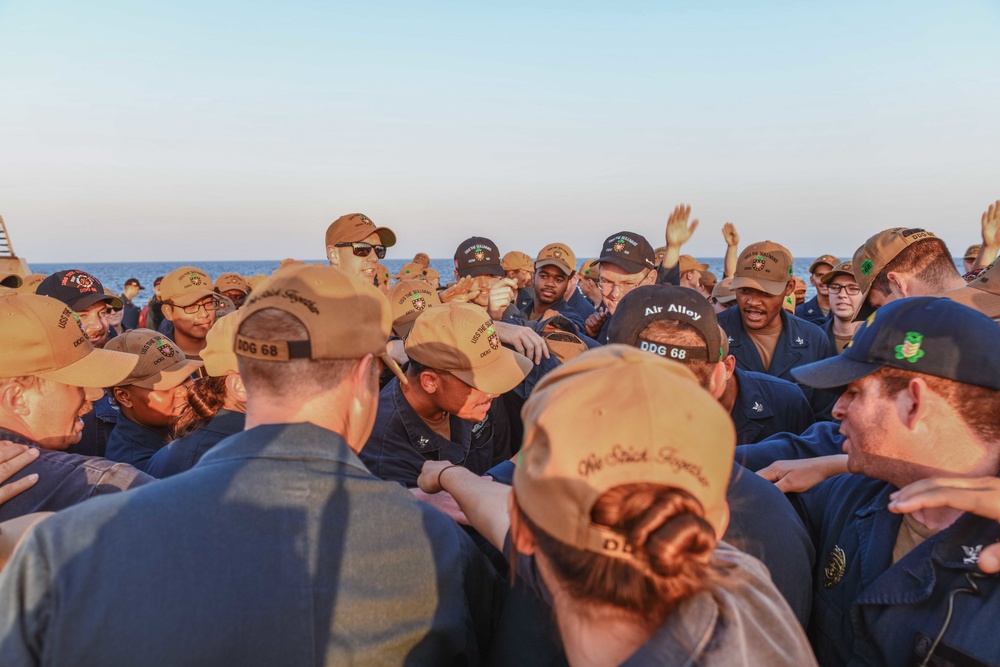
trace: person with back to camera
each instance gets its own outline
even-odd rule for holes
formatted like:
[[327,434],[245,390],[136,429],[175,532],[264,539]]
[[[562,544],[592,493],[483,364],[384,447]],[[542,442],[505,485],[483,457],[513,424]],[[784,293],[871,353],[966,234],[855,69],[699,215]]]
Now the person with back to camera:
[[[426,462],[420,480],[421,489],[436,493],[444,483],[464,508],[470,523],[495,544],[510,543],[517,576],[551,602],[569,665],[815,665],[802,629],[760,562],[720,541],[730,516],[725,496],[735,444],[734,428],[720,405],[681,364],[626,346],[614,344],[588,351],[546,375],[524,407],[525,439],[512,490],[498,483],[484,489],[470,472],[444,462]],[[467,503],[466,482],[490,502]],[[493,512],[497,493],[508,497],[509,513]]]

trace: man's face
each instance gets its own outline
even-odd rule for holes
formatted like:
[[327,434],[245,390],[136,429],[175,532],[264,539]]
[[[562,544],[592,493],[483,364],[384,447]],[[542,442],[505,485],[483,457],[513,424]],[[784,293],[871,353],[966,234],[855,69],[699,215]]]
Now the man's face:
[[805,301],[807,288],[804,282],[797,279],[796,280],[794,291],[796,305],[802,305]]
[[[856,280],[851,276],[840,274],[829,283],[835,287],[830,292],[830,305],[835,316],[842,320],[850,321],[860,306],[862,299],[860,291],[853,295],[849,294],[847,290],[856,290],[858,286]],[[833,293],[839,288],[839,293]]]
[[438,389],[434,394],[437,405],[440,409],[467,421],[474,423],[481,422],[486,418],[495,395],[486,393],[472,387],[446,371],[434,372],[438,379]]
[[126,388],[136,422],[154,429],[166,429],[181,413],[186,403],[187,393],[186,383],[182,383],[171,389],[155,390],[147,389],[132,385]]
[[547,308],[562,300],[567,290],[568,278],[562,270],[555,266],[548,265],[536,270],[534,280],[534,290],[539,304]]
[[[195,340],[203,340],[216,321],[216,299],[211,296],[207,296],[186,308],[175,305],[169,305],[170,311],[170,316],[176,330]],[[185,312],[190,309],[196,312]]]
[[973,266],[975,263],[975,258],[963,258],[964,268],[964,273],[967,273],[971,271]]
[[532,274],[524,269],[513,269],[506,271],[506,277],[516,281],[518,289],[523,289],[532,283]]
[[82,436],[83,425],[82,416],[92,409],[91,400],[97,400],[101,395],[100,390],[88,390],[52,381],[37,378],[34,386],[25,387],[24,396],[29,408],[29,414],[24,418],[31,432],[26,434],[46,449],[62,450],[79,442]]
[[871,375],[850,384],[834,406],[833,417],[841,421],[840,432],[846,437],[842,450],[848,454],[848,468],[850,472],[885,480],[900,464],[900,456],[896,449],[893,431],[899,422],[894,398],[883,396],[881,390],[881,381]]
[[81,325],[94,348],[102,348],[107,343],[109,334],[108,305],[105,301],[100,301],[81,311],[77,311],[77,315],[80,319]]
[[821,281],[824,276],[831,271],[833,267],[824,263],[820,263],[815,270],[810,276],[810,281],[816,289],[819,294],[826,296],[828,295],[828,290],[827,285],[823,284]]
[[638,287],[644,285],[652,284],[656,276],[648,269],[638,273],[631,274],[611,263],[600,263],[600,274],[599,285],[604,302],[609,312],[613,314],[624,295]]
[[693,269],[686,272],[681,276],[680,283],[681,286],[693,289],[699,289],[702,274],[701,270]]
[[246,298],[246,293],[239,289],[231,289],[223,292],[222,294],[230,299],[237,308],[242,307]]
[[[351,245],[329,249],[331,263],[349,275],[358,277],[367,284],[373,284],[377,273],[377,267],[379,260],[374,248],[370,249],[365,256],[358,256]],[[381,246],[381,241],[377,233],[372,233],[363,239],[362,242],[371,246]]]
[[124,296],[130,300],[134,299],[138,295],[140,291],[138,286],[133,284],[125,285],[123,292]]
[[474,278],[475,285],[479,292],[478,296],[470,302],[487,309],[489,305],[489,295],[490,291],[502,277],[490,275],[481,275]]
[[757,289],[743,287],[734,290],[737,298],[737,302],[744,328],[748,330],[762,330],[772,325],[781,312],[785,295],[790,291],[791,287],[786,288],[786,294],[772,295]]

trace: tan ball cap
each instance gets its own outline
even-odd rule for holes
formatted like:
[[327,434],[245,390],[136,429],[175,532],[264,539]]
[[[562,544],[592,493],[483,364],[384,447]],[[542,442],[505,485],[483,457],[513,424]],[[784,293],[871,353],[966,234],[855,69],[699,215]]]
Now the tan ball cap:
[[588,278],[596,282],[599,278],[599,271],[600,265],[599,260],[595,259],[584,262],[580,270],[580,276],[583,278]]
[[512,484],[519,508],[543,531],[569,546],[621,558],[632,559],[623,534],[591,523],[591,511],[597,499],[610,488],[633,483],[653,483],[686,490],[703,505],[706,519],[720,536],[725,532],[729,515],[726,495],[735,449],[735,430],[728,414],[683,365],[625,345],[608,345],[582,354],[544,376],[523,407],[524,443]]
[[472,387],[489,394],[503,394],[521,383],[534,366],[528,358],[501,345],[494,323],[478,305],[463,303],[452,303],[428,309],[416,319],[406,340],[404,350],[408,357],[429,368],[447,371]]
[[44,274],[29,274],[23,278],[23,282],[17,291],[24,294],[35,294],[36,288],[47,276]]
[[736,301],[736,295],[733,293],[731,288],[732,278],[725,278],[721,281],[717,282],[712,291],[712,297],[714,298],[720,303],[724,305],[732,303]]
[[360,213],[352,213],[340,217],[329,226],[326,232],[326,246],[334,246],[339,243],[349,243],[360,242],[373,233],[377,234],[383,247],[390,247],[396,244],[396,236],[391,229],[384,227],[377,227],[373,221],[365,215]]
[[160,390],[173,389],[186,380],[203,365],[201,361],[188,360],[182,351],[160,333],[147,329],[135,329],[126,332],[112,339],[105,345],[105,349],[138,355],[139,360],[132,372],[114,386],[125,386],[132,385],[151,390]]
[[397,279],[424,279],[424,273],[425,267],[418,263],[414,262],[410,262],[403,265],[399,273],[391,277]]
[[731,289],[748,288],[756,289],[772,295],[784,295],[788,281],[793,277],[793,257],[789,250],[782,245],[769,241],[765,241],[748,245],[740,254],[734,276],[731,285]]
[[206,346],[200,353],[206,374],[211,377],[222,377],[230,373],[239,373],[237,358],[234,350],[236,334],[240,322],[241,312],[235,312],[218,318],[206,336]]
[[519,270],[524,270],[530,272],[534,272],[535,268],[534,263],[531,257],[525,253],[518,251],[510,251],[504,255],[501,261],[501,265],[504,271]]
[[12,293],[0,296],[0,374],[8,377],[33,376],[73,386],[92,388],[115,386],[135,368],[139,360],[136,355],[94,348],[81,327],[79,317],[62,302],[46,296]]
[[224,273],[214,282],[214,288],[221,293],[232,290],[239,290],[246,294],[250,292],[250,286],[246,278],[239,274],[230,272],[231,273]]
[[401,338],[406,338],[410,331],[414,322],[421,313],[432,307],[442,305],[437,291],[424,280],[420,279],[405,279],[400,281],[389,291],[388,298],[392,312],[393,323],[392,325],[394,333]]
[[855,321],[864,320],[876,309],[869,304],[868,298],[874,278],[903,250],[918,241],[930,238],[936,238],[935,234],[922,229],[897,227],[885,230],[869,238],[855,253],[852,260],[853,271],[862,295],[861,305],[854,318]]
[[540,251],[537,258],[534,263],[536,270],[546,266],[555,266],[559,268],[569,277],[576,271],[576,257],[572,250],[565,244],[554,243],[546,246]]
[[370,353],[378,358],[405,383],[405,378],[398,365],[388,355],[386,345],[391,328],[391,315],[387,299],[376,287],[353,279],[337,268],[330,266],[305,265],[281,271],[252,292],[241,312],[241,322],[260,310],[272,308],[284,311],[296,317],[307,330],[309,337],[307,341],[285,341],[256,339],[236,334],[236,355],[261,360],[282,362],[298,358],[317,360],[357,360]]
[[822,284],[829,284],[837,277],[841,275],[849,275],[852,279],[854,278],[853,265],[853,261],[846,261],[834,266],[829,272],[825,274],[821,280]]
[[809,271],[810,275],[816,272],[817,267],[822,264],[826,264],[833,268],[842,263],[838,258],[828,253],[817,258],[810,264]]
[[976,244],[968,247],[964,254],[963,259],[973,259],[973,260],[977,258],[981,249],[981,244]]
[[699,263],[692,255],[680,255],[679,260],[679,270],[682,275],[690,270],[705,271],[709,268],[708,264]]
[[207,296],[214,295],[213,283],[206,272],[195,267],[189,266],[183,266],[167,274],[160,284],[161,300],[166,303],[182,307],[191,305]]
[[0,286],[12,289],[20,288],[23,283],[23,278],[19,273],[7,272],[0,272]]
[[413,262],[421,265],[426,268],[430,266],[430,259],[428,253],[419,252],[414,255]]

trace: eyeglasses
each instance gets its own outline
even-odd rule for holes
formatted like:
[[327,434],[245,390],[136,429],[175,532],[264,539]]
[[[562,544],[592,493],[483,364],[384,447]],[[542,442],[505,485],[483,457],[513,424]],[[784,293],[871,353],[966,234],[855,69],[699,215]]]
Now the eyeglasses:
[[384,259],[386,252],[386,247],[381,245],[374,245],[363,242],[358,242],[346,243],[335,244],[335,247],[351,247],[355,256],[360,257],[367,257],[374,248],[377,259]]
[[829,284],[827,287],[831,294],[840,294],[843,290],[847,295],[854,296],[860,294],[861,290],[859,286],[855,284],[842,285],[840,284]]
[[213,312],[219,309],[223,304],[218,300],[214,298],[206,301],[202,301],[186,306],[180,306],[168,302],[172,307],[181,309],[185,314],[195,314],[203,309],[207,312]]
[[623,295],[638,287],[647,276],[643,276],[639,281],[633,282],[629,281],[617,282],[610,281],[602,278],[597,281],[597,285],[601,292],[606,296],[612,296],[617,289],[619,294]]

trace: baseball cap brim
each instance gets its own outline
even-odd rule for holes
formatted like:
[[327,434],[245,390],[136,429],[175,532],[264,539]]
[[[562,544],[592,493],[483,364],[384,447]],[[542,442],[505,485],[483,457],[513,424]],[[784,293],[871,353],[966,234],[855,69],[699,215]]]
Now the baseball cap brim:
[[871,288],[869,285],[869,289],[861,291],[862,300],[858,310],[855,314],[852,321],[857,322],[866,320],[877,308],[871,305],[869,299]]
[[500,264],[482,264],[464,268],[458,269],[458,273],[460,277],[476,277],[485,275],[494,276],[499,276],[503,277],[506,273]]
[[23,277],[16,273],[0,273],[0,286],[7,287],[12,289],[20,287],[23,283]]
[[192,360],[188,359],[183,362],[172,367],[168,370],[157,373],[147,378],[137,381],[131,383],[132,385],[151,390],[160,390],[173,389],[183,382],[198,369],[203,366],[203,361]]
[[597,259],[595,263],[599,264],[608,263],[614,265],[631,274],[637,274],[652,267],[618,256],[608,256]]
[[450,373],[472,387],[489,394],[504,394],[512,389],[522,382],[534,366],[533,362],[523,355],[507,348],[501,347],[494,361],[487,365],[469,370],[449,370]]
[[807,386],[822,389],[829,389],[843,387],[863,378],[881,368],[884,364],[858,361],[841,355],[791,369],[791,374],[795,380]]
[[95,348],[83,358],[59,369],[32,374],[44,379],[72,386],[83,387],[115,387],[130,374],[139,362],[138,355]]
[[408,380],[405,375],[405,374],[397,362],[387,353],[377,355],[378,357],[386,367],[390,369],[400,382],[404,386],[408,384]]
[[210,289],[202,288],[195,291],[174,297],[170,298],[167,305],[173,305],[181,307],[189,306],[208,296],[216,296],[216,293]]
[[736,277],[731,282],[730,289],[734,291],[740,288],[749,288],[759,290],[774,296],[783,295],[787,287],[787,281],[770,281],[760,280],[748,277]]
[[67,304],[74,311],[79,312],[87,308],[100,301],[106,301],[114,310],[122,310],[123,304],[119,298],[105,293],[91,293],[80,297]]
[[569,276],[576,270],[570,267],[567,263],[554,258],[552,259],[546,259],[536,262],[535,266],[536,270],[546,266],[554,266],[560,269]]

